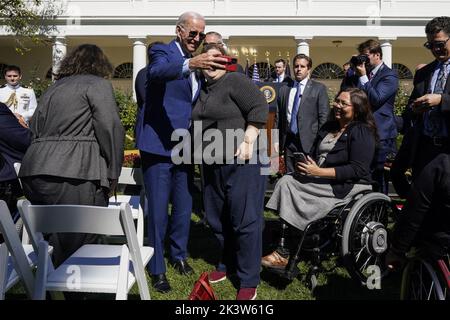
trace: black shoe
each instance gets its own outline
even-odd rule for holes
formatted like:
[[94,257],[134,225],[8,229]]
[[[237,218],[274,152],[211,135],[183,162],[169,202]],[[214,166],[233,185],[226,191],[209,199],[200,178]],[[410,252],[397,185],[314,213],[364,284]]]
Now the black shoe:
[[170,291],[171,289],[171,287],[164,273],[157,275],[153,275],[152,278],[153,288],[157,291],[161,293],[166,293]]
[[178,260],[170,264],[182,275],[189,275],[193,273],[193,269],[192,268],[187,262],[187,260]]

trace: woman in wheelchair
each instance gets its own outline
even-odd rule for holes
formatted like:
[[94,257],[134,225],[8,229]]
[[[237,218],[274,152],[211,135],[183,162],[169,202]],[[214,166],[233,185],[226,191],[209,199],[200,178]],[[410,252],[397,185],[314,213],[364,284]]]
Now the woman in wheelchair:
[[[355,194],[372,189],[371,182],[371,164],[374,157],[377,139],[376,127],[367,96],[364,91],[354,88],[350,88],[340,92],[335,99],[329,121],[320,129],[311,154],[307,156],[305,162],[296,162],[297,171],[293,174],[285,175],[277,184],[273,193],[266,206],[278,212],[282,221],[282,227],[283,233],[288,225],[303,231],[307,225],[313,221],[323,218],[330,210],[351,200]],[[287,266],[290,252],[284,241],[280,241],[277,250],[262,258],[262,266],[281,269]]]
[[406,260],[405,256],[412,246],[417,248],[421,256],[425,255],[435,261],[449,254],[450,246],[450,154],[440,154],[424,168],[416,179],[414,179],[411,189],[408,195],[406,204],[395,226],[391,239],[391,246],[386,257],[386,263],[389,268],[394,270],[400,269]]

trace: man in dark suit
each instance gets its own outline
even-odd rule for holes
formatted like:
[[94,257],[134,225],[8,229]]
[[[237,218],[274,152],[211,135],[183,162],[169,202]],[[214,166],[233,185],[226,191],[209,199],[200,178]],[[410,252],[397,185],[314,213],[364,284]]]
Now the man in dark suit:
[[297,54],[293,60],[295,80],[294,86],[282,86],[280,89],[277,102],[278,105],[276,118],[275,122],[279,131],[279,146],[275,145],[275,150],[279,149],[284,152],[286,166],[288,172],[295,172],[294,152],[301,152],[309,154],[319,129],[326,122],[330,109],[326,86],[309,78],[312,66],[312,59],[304,54]]
[[404,168],[412,167],[413,179],[418,176],[424,167],[441,153],[448,153],[450,149],[450,81],[448,81],[450,70],[450,17],[436,17],[426,24],[425,30],[427,37],[427,42],[423,45],[430,50],[436,60],[417,70],[414,79],[414,88],[409,100],[408,111],[412,118],[413,125],[406,133],[392,169],[395,175],[400,177],[394,185],[402,195],[406,195],[409,190],[409,186],[402,178]]
[[286,61],[283,59],[279,59],[274,62],[275,68],[275,78],[271,78],[270,81],[278,83],[284,83],[290,86],[292,86],[294,82],[290,76],[286,74]]
[[[146,91],[144,109],[136,124],[137,146],[140,151],[146,191],[149,206],[148,221],[148,233],[149,245],[156,249],[149,265],[149,271],[153,276],[153,287],[160,292],[168,292],[171,288],[165,276],[166,268],[164,257],[164,241],[167,228],[170,240],[170,263],[182,274],[189,274],[193,271],[187,262],[187,247],[192,207],[192,166],[186,163],[176,164],[171,159],[173,148],[179,141],[172,141],[172,134],[177,130],[186,133],[190,126],[192,104],[199,94],[200,82],[196,75],[196,69],[224,68],[225,59],[215,54],[202,54],[192,57],[204,38],[205,20],[199,13],[187,12],[180,16],[176,25],[177,38],[168,44],[155,44],[149,50],[149,64],[147,70]],[[169,200],[172,204],[172,211],[169,221],[168,208]]]
[[380,192],[388,194],[388,181],[384,176],[384,164],[387,158],[395,155],[397,150],[396,146],[397,128],[394,113],[394,104],[399,83],[398,76],[394,71],[383,63],[381,46],[379,42],[375,40],[367,40],[358,46],[359,53],[368,56],[368,63],[355,66],[356,73],[359,77],[358,83],[358,87],[367,93],[377,127],[380,142],[376,157],[373,178],[377,183]]
[[25,123],[20,123],[19,121],[10,109],[4,104],[0,102],[0,199],[6,202],[10,211],[14,215],[17,211],[17,198],[22,195],[22,191],[20,187],[14,167],[14,162],[21,162],[24,155],[31,141],[31,132],[27,127]]

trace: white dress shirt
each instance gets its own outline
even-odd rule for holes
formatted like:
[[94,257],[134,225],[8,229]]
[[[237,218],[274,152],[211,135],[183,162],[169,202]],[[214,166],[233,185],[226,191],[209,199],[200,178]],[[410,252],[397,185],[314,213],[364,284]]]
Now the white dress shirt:
[[[297,93],[297,87],[295,86],[291,88],[289,95],[288,105],[287,109],[287,113],[288,127],[290,124],[292,111],[296,93]],[[303,94],[305,87],[309,79],[307,77],[300,82],[300,90],[301,90],[300,94],[304,95]]]

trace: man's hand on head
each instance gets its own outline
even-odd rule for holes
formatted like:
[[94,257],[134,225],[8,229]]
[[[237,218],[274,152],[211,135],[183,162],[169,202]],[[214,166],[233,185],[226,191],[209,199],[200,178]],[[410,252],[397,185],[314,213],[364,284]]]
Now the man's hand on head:
[[218,53],[214,53],[206,52],[208,53],[203,53],[198,55],[194,57],[189,60],[189,67],[191,70],[196,69],[210,69],[208,70],[217,69],[225,69],[225,64],[227,61],[227,59],[220,56],[222,55]]

